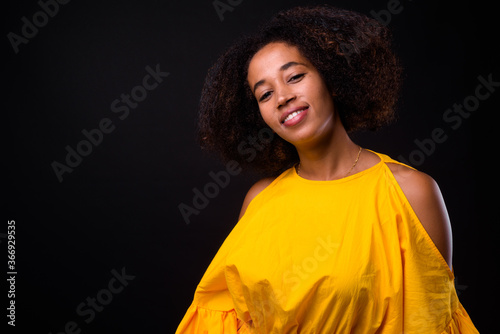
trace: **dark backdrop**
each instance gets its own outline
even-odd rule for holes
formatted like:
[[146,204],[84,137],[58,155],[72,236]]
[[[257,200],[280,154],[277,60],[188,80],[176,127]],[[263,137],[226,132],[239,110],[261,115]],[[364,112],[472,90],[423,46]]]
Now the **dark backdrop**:
[[[247,172],[232,176],[227,186],[212,190],[212,196],[196,214],[190,215],[188,225],[178,209],[180,203],[192,206],[197,189],[202,191],[212,180],[210,173],[223,171],[226,167],[199,149],[193,136],[200,92],[206,71],[227,46],[279,10],[296,5],[329,3],[375,16],[394,31],[395,47],[406,69],[398,122],[376,133],[360,133],[354,137],[360,145],[407,161],[437,179],[448,206],[454,233],[454,266],[460,298],[479,330],[487,333],[493,324],[491,304],[496,293],[495,275],[498,238],[497,191],[494,140],[498,93],[494,86],[480,88],[481,100],[475,97],[480,78],[500,81],[494,48],[498,41],[493,5],[474,1],[433,2],[416,0],[316,1],[223,0],[217,1],[76,1],[34,0],[5,2],[4,51],[5,57],[4,150],[4,215],[0,237],[3,261],[7,262],[8,221],[15,220],[15,298],[6,297],[10,284],[2,288],[3,310],[15,299],[16,327],[6,326],[18,332],[61,333],[173,333],[192,299],[194,289],[214,254],[236,222],[243,196],[258,176]],[[466,103],[470,111],[462,115],[446,113],[449,108]],[[9,279],[8,267],[1,276]],[[9,319],[2,315],[3,326]]]

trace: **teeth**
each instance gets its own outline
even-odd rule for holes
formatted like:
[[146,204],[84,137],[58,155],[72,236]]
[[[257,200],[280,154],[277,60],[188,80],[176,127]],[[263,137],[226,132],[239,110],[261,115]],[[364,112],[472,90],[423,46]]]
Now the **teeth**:
[[284,123],[292,119],[304,111],[302,110],[298,110],[300,111],[296,111],[287,116],[283,122]]

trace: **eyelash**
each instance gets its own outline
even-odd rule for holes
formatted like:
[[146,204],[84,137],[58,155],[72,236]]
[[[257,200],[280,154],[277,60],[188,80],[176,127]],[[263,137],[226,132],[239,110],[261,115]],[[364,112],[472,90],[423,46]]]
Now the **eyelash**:
[[297,80],[302,78],[305,74],[306,73],[303,73],[295,75],[293,77],[289,79],[289,82],[293,80]]
[[271,92],[267,92],[263,94],[259,100],[259,102],[261,102],[265,100],[269,95]]
[[[289,82],[300,80],[301,78],[305,76],[305,73],[300,73],[302,74],[298,74],[291,77],[288,81]],[[271,91],[267,91],[269,92],[264,93],[259,100],[259,102],[261,102],[263,101],[270,95]]]

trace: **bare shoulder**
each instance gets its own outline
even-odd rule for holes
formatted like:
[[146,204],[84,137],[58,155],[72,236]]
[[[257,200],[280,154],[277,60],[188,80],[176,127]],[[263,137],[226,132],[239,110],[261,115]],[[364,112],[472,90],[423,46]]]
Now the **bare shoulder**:
[[439,191],[437,184],[432,177],[424,173],[414,169],[399,164],[393,163],[387,163],[388,166],[392,172],[396,180],[400,186],[407,197],[412,196],[410,197],[422,195],[426,196],[432,194],[437,190]]
[[268,186],[276,179],[272,177],[268,177],[270,178],[265,178],[260,180],[253,185],[249,190],[246,195],[240,212],[239,219],[244,215],[248,206],[253,199]]
[[451,226],[448,214],[444,200],[438,185],[434,179],[425,173],[394,163],[388,163],[388,165],[411,206],[423,226],[447,263],[451,268],[452,262],[452,237]]
[[[402,165],[392,163],[388,163],[388,166],[391,170],[395,178],[417,215],[419,210],[425,206],[425,209],[430,209],[437,205],[444,205],[444,201],[442,197],[441,192],[438,185],[434,179],[428,175],[424,173]],[[424,211],[419,213],[423,215]]]

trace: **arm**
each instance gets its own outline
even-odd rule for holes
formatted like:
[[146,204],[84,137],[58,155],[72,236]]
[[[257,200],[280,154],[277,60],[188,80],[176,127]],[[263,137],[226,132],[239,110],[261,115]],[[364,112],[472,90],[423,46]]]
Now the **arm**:
[[274,178],[264,178],[257,182],[249,189],[243,202],[239,217],[240,220],[242,216],[243,216],[246,211],[247,208],[251,201],[263,190],[274,181]]
[[440,190],[437,184],[431,177],[426,174],[401,165],[389,163],[389,166],[402,190],[421,223],[438,249],[450,268],[452,268],[452,235],[451,226],[446,207]]

